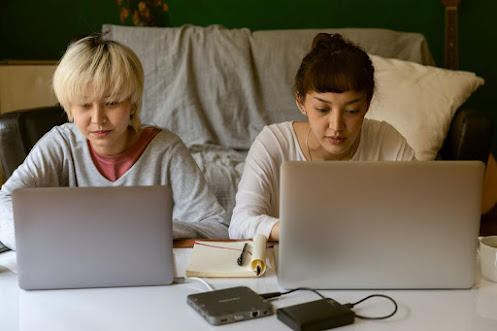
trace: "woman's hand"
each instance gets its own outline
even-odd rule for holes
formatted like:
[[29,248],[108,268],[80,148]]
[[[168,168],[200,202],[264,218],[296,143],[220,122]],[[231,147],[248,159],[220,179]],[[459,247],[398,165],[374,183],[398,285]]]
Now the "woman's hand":
[[271,231],[270,235],[268,239],[270,241],[279,241],[280,224],[279,220],[273,227]]

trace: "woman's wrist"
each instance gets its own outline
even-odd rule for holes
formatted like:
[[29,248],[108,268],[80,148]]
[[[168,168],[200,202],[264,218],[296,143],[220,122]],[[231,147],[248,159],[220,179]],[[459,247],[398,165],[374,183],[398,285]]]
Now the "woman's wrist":
[[280,223],[278,220],[278,222],[274,224],[273,228],[271,230],[270,235],[268,239],[270,241],[279,241],[279,233]]

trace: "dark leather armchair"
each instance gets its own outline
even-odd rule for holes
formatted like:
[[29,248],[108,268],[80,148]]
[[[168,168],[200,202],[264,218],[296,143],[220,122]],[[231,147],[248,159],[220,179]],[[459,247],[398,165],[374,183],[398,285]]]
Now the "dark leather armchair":
[[444,144],[439,152],[439,159],[450,160],[480,160],[487,163],[491,148],[493,133],[493,122],[490,116],[474,109],[460,108],[456,113],[452,121],[450,129],[446,138]]
[[51,106],[11,112],[0,114],[0,161],[4,180],[10,177],[14,170],[21,164],[36,142],[47,132],[53,127],[64,123],[68,121],[66,114],[60,106]]
[[[0,160],[3,171],[3,177],[5,181],[23,161],[35,143],[48,131],[54,126],[67,122],[67,117],[61,106],[51,106],[11,112],[0,115]],[[486,163],[490,152],[493,127],[492,119],[488,115],[476,110],[460,108],[456,114],[444,144],[439,153],[439,159],[450,160],[480,160]]]

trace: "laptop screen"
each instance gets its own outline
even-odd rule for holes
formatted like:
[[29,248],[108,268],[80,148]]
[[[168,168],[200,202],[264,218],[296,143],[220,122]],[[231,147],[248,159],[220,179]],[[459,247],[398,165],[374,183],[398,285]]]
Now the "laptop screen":
[[115,187],[65,187],[20,189],[13,192],[13,205],[20,287],[26,289],[70,288],[150,285],[162,285],[172,283],[174,275],[174,266],[172,252],[172,200],[171,189],[166,186],[117,186]]
[[280,196],[280,238],[278,274],[280,286],[287,288],[303,287],[322,288],[467,288],[473,286],[474,278],[477,240],[479,229],[484,163],[477,161],[454,161],[360,162],[334,161],[330,162],[287,162],[282,165]]

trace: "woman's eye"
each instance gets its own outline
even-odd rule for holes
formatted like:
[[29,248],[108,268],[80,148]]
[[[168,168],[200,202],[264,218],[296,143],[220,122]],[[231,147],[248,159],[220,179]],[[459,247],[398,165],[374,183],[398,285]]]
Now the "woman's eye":
[[350,114],[357,114],[361,111],[358,109],[354,109],[352,110],[347,110],[347,113]]
[[115,101],[110,101],[112,102],[107,102],[106,105],[109,106],[115,106],[119,104],[121,102]]
[[85,104],[80,104],[80,107],[83,108],[87,109],[88,108],[92,105],[88,103],[83,103]]
[[325,113],[329,111],[328,110],[327,108],[316,108],[317,111],[321,113]]

